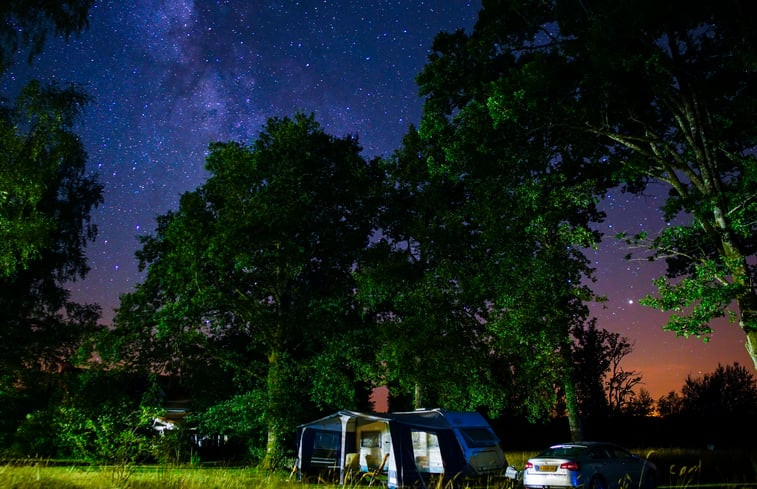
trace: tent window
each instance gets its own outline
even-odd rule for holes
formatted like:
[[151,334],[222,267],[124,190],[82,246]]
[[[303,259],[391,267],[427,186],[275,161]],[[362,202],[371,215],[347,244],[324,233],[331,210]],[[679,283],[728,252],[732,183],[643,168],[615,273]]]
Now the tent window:
[[336,466],[336,460],[340,439],[340,432],[317,431],[314,438],[313,449],[311,457],[311,464],[316,467],[325,467],[332,468]]
[[336,432],[328,432],[322,431],[316,433],[314,443],[314,449],[327,449],[335,450],[338,448],[340,440],[340,433]]
[[415,463],[419,472],[424,473],[443,473],[444,469],[437,434],[424,431],[411,431]]

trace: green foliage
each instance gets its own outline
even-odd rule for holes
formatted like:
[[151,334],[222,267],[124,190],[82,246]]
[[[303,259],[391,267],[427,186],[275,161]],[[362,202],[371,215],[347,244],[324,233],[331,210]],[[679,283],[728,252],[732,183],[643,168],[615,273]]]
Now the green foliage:
[[[44,256],[43,252],[61,243],[60,231],[68,222],[58,222],[59,218],[65,218],[64,210],[87,222],[89,208],[101,202],[101,187],[92,179],[83,178],[83,173],[86,156],[78,137],[70,129],[88,99],[75,87],[60,90],[57,86],[43,87],[37,82],[32,82],[25,87],[11,110],[0,119],[0,146],[3,150],[0,157],[0,279],[7,279],[24,270]],[[77,258],[73,245],[82,245],[79,241],[72,240],[63,251],[69,253],[74,276],[84,269],[83,260]],[[74,229],[82,229],[84,239],[94,236],[94,228],[79,223]],[[71,194],[80,190],[81,210],[73,206],[78,203]]]
[[[757,12],[751,1],[735,0],[716,5],[706,2],[668,2],[664,6],[603,0],[592,3],[590,10],[577,2],[493,0],[485,1],[474,32],[440,35],[419,82],[426,102],[421,134],[426,138],[436,138],[444,148],[430,158],[435,171],[468,180],[499,159],[480,149],[496,147],[498,135],[514,157],[506,175],[519,176],[519,169],[531,168],[519,187],[523,201],[549,202],[528,183],[550,178],[567,205],[585,202],[615,185],[639,193],[651,182],[662,183],[671,190],[662,208],[667,219],[678,221],[650,242],[652,259],[666,259],[669,278],[688,277],[674,286],[661,279],[660,298],[646,303],[674,313],[667,327],[682,335],[708,336],[710,320],[722,315],[732,303],[738,305],[737,318],[748,339],[748,348],[757,361],[757,292],[754,287],[757,220],[754,195],[757,189],[753,151],[757,138],[751,118],[757,103],[756,37],[746,18]],[[532,210],[534,226],[554,229],[562,225],[541,208]],[[460,145],[463,127],[477,127],[466,145]],[[581,240],[579,231],[569,242],[591,245],[591,240]],[[636,244],[647,238],[642,234],[627,240]],[[525,225],[520,228],[528,232],[535,228]]]
[[[2,413],[7,424],[1,437],[6,447],[13,442],[16,423],[22,422],[27,414],[47,409],[46,403],[60,394],[56,391],[64,384],[55,373],[66,371],[81,360],[80,350],[87,342],[87,337],[98,329],[99,306],[74,303],[65,284],[86,275],[88,267],[83,248],[96,236],[96,228],[90,222],[91,210],[102,201],[102,188],[95,177],[85,175],[86,154],[78,137],[71,129],[87,98],[75,87],[63,89],[32,82],[23,89],[15,104],[0,115],[0,298],[0,317],[4,318],[0,332],[0,396],[3,400]],[[27,422],[34,425],[40,417],[34,414]]]
[[154,454],[155,433],[152,429],[152,424],[159,411],[144,407],[134,411],[113,410],[105,408],[102,412],[95,415],[88,414],[76,408],[61,407],[52,426],[59,430],[63,452],[79,459],[116,465],[127,465],[144,461]]
[[[444,393],[432,399],[463,408],[487,407],[493,414],[508,409],[525,411],[532,418],[548,416],[555,403],[555,384],[570,384],[569,332],[572,325],[583,322],[588,313],[583,303],[594,296],[584,281],[593,274],[580,248],[593,246],[598,236],[588,226],[603,217],[596,211],[596,197],[609,180],[590,165],[586,155],[593,152],[592,141],[571,138],[557,125],[543,126],[544,117],[562,117],[563,107],[548,96],[571,96],[557,79],[535,97],[530,88],[544,81],[539,70],[551,70],[553,58],[519,58],[512,50],[522,25],[501,11],[508,2],[487,2],[473,33],[438,34],[433,51],[418,80],[425,103],[420,129],[408,134],[401,149],[386,165],[391,188],[385,191],[389,201],[401,203],[396,210],[390,205],[380,224],[387,242],[382,251],[390,256],[360,285],[387,336],[378,359],[394,389],[406,394],[419,385],[426,391]],[[540,10],[531,3],[521,2],[519,14]],[[523,72],[506,71],[522,60]],[[391,341],[400,334],[407,340],[401,345]],[[450,364],[456,365],[456,372],[447,372]],[[527,391],[514,386],[528,384]]]
[[156,437],[151,425],[154,417],[160,414],[159,410],[149,406],[156,406],[156,400],[148,383],[129,374],[113,370],[108,371],[92,368],[81,371],[74,371],[49,376],[56,379],[56,384],[29,394],[27,402],[18,405],[26,413],[24,419],[17,422],[17,428],[11,440],[14,456],[62,457],[121,464],[131,463],[152,453],[152,440]]
[[[679,337],[694,335],[708,341],[712,330],[709,324],[713,318],[722,317],[726,314],[726,309],[736,297],[743,295],[740,291],[743,287],[730,281],[735,271],[733,266],[724,266],[716,260],[708,260],[694,265],[689,276],[675,282],[665,277],[656,278],[655,283],[659,296],[647,296],[640,302],[644,305],[674,312],[665,328],[675,332]],[[741,264],[734,260],[727,260],[740,269]],[[731,319],[735,320],[734,313],[730,312]]]
[[[346,393],[356,374],[352,368],[320,361],[328,356],[324,351],[336,344],[349,348],[352,332],[363,327],[354,301],[354,271],[359,268],[373,225],[372,188],[379,179],[371,163],[361,159],[359,143],[352,137],[336,138],[326,134],[313,118],[298,113],[293,118],[271,119],[251,146],[234,143],[212,143],[206,163],[211,176],[203,186],[182,196],[178,210],[159,217],[156,235],[142,238],[143,248],[137,253],[142,267],[147,269],[146,280],[123,298],[115,320],[116,329],[103,336],[102,349],[107,360],[180,376],[183,386],[204,403],[211,417],[244,401],[251,392],[257,401],[248,405],[250,424],[239,432],[248,435],[263,419],[269,442],[268,456],[281,450],[285,439],[314,402],[325,406],[334,401],[344,402],[348,399],[312,387],[325,376],[341,382],[335,389]],[[301,369],[316,366],[324,371],[317,376],[304,376]]]
[[265,455],[265,450],[267,430],[267,424],[261,406],[265,406],[267,394],[263,391],[250,391],[235,396],[220,403],[211,406],[202,413],[193,417],[199,432],[216,434],[230,437],[242,441],[247,448],[250,459],[259,462]]

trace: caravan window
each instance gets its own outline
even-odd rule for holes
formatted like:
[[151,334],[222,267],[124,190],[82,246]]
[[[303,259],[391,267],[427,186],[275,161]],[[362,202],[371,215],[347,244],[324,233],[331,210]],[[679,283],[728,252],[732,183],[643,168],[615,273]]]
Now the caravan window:
[[498,442],[494,434],[488,429],[481,427],[460,428],[466,443],[471,448],[480,448],[493,446]]
[[444,471],[441,453],[439,445],[438,436],[434,433],[423,431],[411,431],[414,456],[415,463],[418,471],[422,473],[443,473]]
[[361,434],[361,448],[380,448],[381,435],[380,431],[362,431]]

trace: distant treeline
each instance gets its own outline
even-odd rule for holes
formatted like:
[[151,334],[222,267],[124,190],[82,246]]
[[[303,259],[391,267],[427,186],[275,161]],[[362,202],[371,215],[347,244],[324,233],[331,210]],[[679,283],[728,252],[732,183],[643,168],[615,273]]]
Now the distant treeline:
[[[752,419],[733,417],[710,417],[692,416],[648,417],[619,416],[615,417],[593,418],[582,420],[586,440],[596,440],[611,441],[634,449],[655,448],[673,448],[710,450],[733,449],[754,449],[754,440],[757,433],[757,427]],[[567,418],[557,418],[544,423],[530,423],[522,418],[506,417],[490,421],[502,442],[503,449],[517,451],[540,450],[552,444],[569,441],[570,435]]]

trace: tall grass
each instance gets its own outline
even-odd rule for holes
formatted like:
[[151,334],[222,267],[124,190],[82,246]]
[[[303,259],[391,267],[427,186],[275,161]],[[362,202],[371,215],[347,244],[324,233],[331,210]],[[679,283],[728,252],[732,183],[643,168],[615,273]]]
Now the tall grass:
[[[222,468],[167,466],[92,467],[88,466],[50,466],[40,462],[34,464],[18,465],[8,464],[0,466],[0,488],[5,489],[277,489],[334,489],[334,484],[312,484],[298,483],[289,478],[289,473],[277,473],[263,472],[248,468]],[[658,485],[679,489],[692,488],[703,485],[711,487],[727,484],[731,487],[752,486],[757,479],[757,452],[692,450],[670,449],[662,449],[635,451],[641,456],[648,459],[658,467]],[[527,460],[537,452],[510,451],[505,454],[510,465],[522,470]],[[522,489],[522,485],[511,480],[497,479],[486,484],[486,489]],[[448,489],[447,481],[429,485],[429,489]],[[349,484],[346,489],[368,488],[366,484]]]
[[113,467],[49,467],[41,464],[33,466],[14,466],[8,465],[0,467],[0,487],[4,489],[189,489],[283,489],[285,485],[291,489],[291,485],[282,474],[262,473],[252,469],[220,468],[146,467],[135,467],[127,477],[113,471]]

